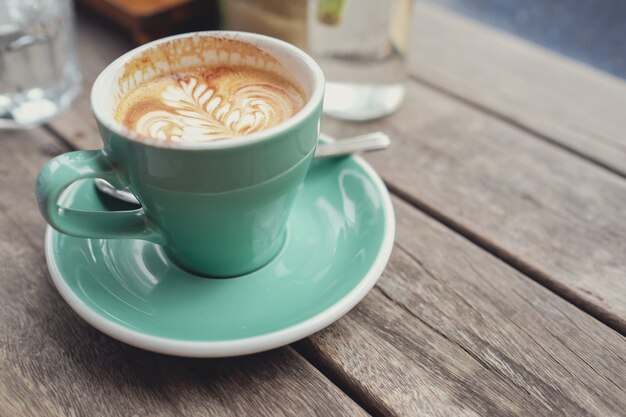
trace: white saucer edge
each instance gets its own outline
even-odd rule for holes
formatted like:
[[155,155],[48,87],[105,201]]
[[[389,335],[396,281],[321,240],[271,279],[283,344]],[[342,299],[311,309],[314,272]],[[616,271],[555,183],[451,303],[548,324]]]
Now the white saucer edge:
[[382,274],[389,260],[395,239],[395,216],[389,193],[378,173],[364,160],[358,156],[351,156],[372,179],[382,198],[385,221],[383,242],[374,263],[366,275],[354,289],[333,305],[315,316],[293,326],[274,332],[254,337],[224,341],[212,341],[206,342],[177,340],[144,334],[108,320],[96,313],[75,295],[62,278],[52,254],[52,226],[47,226],[45,238],[45,256],[53,283],[63,298],[77,314],[92,326],[111,337],[130,345],[146,350],[175,356],[205,358],[231,357],[256,353],[284,346],[304,338],[326,327],[347,313],[367,295]]

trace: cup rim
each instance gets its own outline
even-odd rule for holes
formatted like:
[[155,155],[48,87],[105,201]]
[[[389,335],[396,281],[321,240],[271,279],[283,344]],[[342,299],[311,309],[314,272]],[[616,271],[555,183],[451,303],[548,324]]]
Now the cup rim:
[[[189,150],[223,149],[243,146],[252,143],[256,143],[268,140],[276,135],[297,125],[312,114],[321,103],[323,98],[325,79],[321,68],[308,54],[299,48],[287,42],[265,35],[249,32],[217,30],[213,31],[201,31],[179,34],[155,40],[128,51],[109,64],[98,76],[92,86],[90,96],[91,110],[97,120],[108,129],[122,137],[149,146]],[[313,89],[306,103],[296,114],[273,127],[249,135],[234,137],[227,140],[200,142],[178,142],[140,134],[125,127],[112,117],[104,113],[103,106],[98,106],[98,99],[103,94],[111,94],[104,81],[111,72],[119,70],[131,59],[144,51],[163,43],[182,38],[189,38],[194,36],[211,37],[235,39],[261,47],[265,44],[273,44],[293,56],[297,57],[303,61],[310,71],[313,81]]]

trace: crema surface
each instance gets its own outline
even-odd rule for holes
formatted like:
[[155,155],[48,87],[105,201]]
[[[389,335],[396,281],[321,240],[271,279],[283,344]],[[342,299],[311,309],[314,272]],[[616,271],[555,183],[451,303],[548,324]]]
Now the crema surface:
[[140,84],[117,104],[115,119],[127,128],[147,137],[177,141],[200,142],[214,141],[252,134],[272,127],[291,117],[301,109],[305,102],[305,96],[299,88],[284,77],[266,70],[242,66],[222,66],[194,68],[158,77]]

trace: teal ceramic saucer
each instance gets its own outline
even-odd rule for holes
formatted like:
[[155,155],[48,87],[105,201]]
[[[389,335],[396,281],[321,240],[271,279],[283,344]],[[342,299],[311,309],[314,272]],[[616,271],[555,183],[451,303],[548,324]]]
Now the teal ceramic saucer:
[[[367,163],[356,157],[314,163],[299,193],[289,221],[285,246],[276,258],[260,270],[240,277],[224,279],[201,278],[180,269],[169,261],[160,246],[145,241],[73,238],[49,228],[46,235],[46,256],[52,279],[63,298],[86,321],[111,337],[143,349],[180,356],[201,357],[222,357],[248,354],[281,346],[303,338],[327,326],[345,314],[363,298],[379,278],[389,258],[394,239],[395,223],[390,197],[380,178]],[[96,192],[92,179],[73,184],[64,195],[62,205],[79,209],[101,209],[116,203]]]

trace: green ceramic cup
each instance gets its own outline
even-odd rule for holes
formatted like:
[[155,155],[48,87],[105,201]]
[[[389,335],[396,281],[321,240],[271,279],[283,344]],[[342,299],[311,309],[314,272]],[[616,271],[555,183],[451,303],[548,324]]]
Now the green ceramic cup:
[[[215,31],[180,35],[155,41],[127,53],[108,66],[94,83],[91,94],[91,104],[104,144],[101,150],[69,152],[51,160],[42,168],[37,181],[37,197],[41,212],[51,226],[68,235],[90,238],[115,238],[147,240],[164,246],[169,257],[180,266],[198,274],[221,277],[241,275],[262,267],[281,250],[285,237],[287,219],[296,194],[310,166],[318,140],[324,84],[323,72],[307,54],[290,44],[269,37],[248,33]],[[214,142],[192,143],[188,142],[176,143],[155,138],[141,138],[114,120],[115,105],[128,83],[121,78],[128,75],[128,63],[168,42],[193,42],[205,36],[239,40],[254,46],[275,58],[287,75],[301,86],[308,99],[304,107],[291,118],[272,128],[250,135]],[[57,202],[63,190],[74,182],[86,178],[103,178],[118,187],[129,186],[141,203],[141,208],[125,211],[83,211],[60,207]],[[219,52],[202,55],[207,59],[231,59]],[[198,60],[197,51],[187,58]]]

